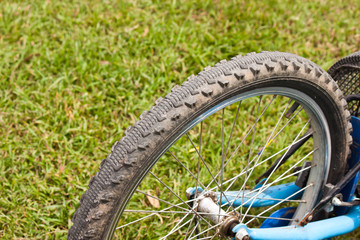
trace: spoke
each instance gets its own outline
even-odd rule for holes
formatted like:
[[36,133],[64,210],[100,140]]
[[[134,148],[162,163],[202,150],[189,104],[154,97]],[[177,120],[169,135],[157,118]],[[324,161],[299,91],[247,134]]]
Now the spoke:
[[[254,159],[256,159],[255,164],[256,165],[261,158],[263,154],[264,153],[266,148],[268,147],[270,140],[275,132],[275,131],[283,117],[291,101],[291,99],[290,99],[287,104],[279,119],[276,124],[270,135],[267,140],[265,146],[264,144],[263,150],[262,150],[260,155],[255,156]],[[244,183],[241,188],[241,189],[245,188],[245,185],[248,179],[251,175],[254,169],[254,167],[250,172],[247,179],[245,179]],[[246,216],[247,212],[248,214],[249,209],[249,207],[245,213],[245,217]],[[256,127],[256,123],[255,121],[255,125]],[[250,206],[251,207],[252,203]]]
[[[293,202],[300,203],[306,203],[306,201],[304,200],[288,200],[272,198],[267,198],[255,197],[251,196],[250,199],[249,199],[242,204],[245,204],[254,199],[272,200],[279,201]],[[311,166],[305,168],[288,175],[284,177],[280,178],[273,182],[267,185],[266,186],[266,187],[270,187],[271,186],[275,183],[279,182],[286,179],[290,177],[298,174],[311,168],[313,167]],[[251,194],[259,191],[259,189],[255,189],[255,190],[250,191],[243,196],[246,197]],[[237,198],[233,198],[232,202],[236,201]],[[237,211],[240,207],[240,206],[235,208]],[[228,203],[225,203],[221,205],[224,206]],[[260,192],[261,193],[267,190],[266,189]],[[226,195],[229,196],[234,196],[236,195]]]
[[219,223],[215,225],[214,225],[199,233],[191,238],[187,239],[189,240],[194,239],[194,238],[199,236],[202,235],[202,234],[207,232],[210,231],[210,230],[215,228],[221,224],[223,223]]
[[198,238],[197,240],[201,240],[210,239],[210,240],[215,239],[213,238],[217,235],[212,235],[214,236],[210,236],[202,238]]
[[242,101],[240,101],[238,106],[235,118],[233,122],[232,128],[230,134],[227,144],[225,152],[225,157],[227,154],[227,153],[230,143],[232,137],[233,131],[235,127],[235,123],[236,124],[239,112]]
[[211,176],[213,180],[214,181],[215,181],[218,186],[219,188],[219,186],[213,175],[210,170],[208,166],[201,155],[199,151],[193,142],[187,132],[186,135],[187,137],[191,143],[193,147],[197,153],[199,157],[205,166],[207,170]]
[[[288,169],[281,175],[276,179],[272,182],[266,185],[263,186],[267,188],[269,187],[276,183],[277,183],[290,177],[296,175],[313,167],[314,166],[310,166],[303,169],[301,169],[288,175],[284,176],[287,173],[297,166],[297,165],[303,161],[310,155],[315,151],[312,151],[303,158],[300,160],[298,162]],[[250,194],[255,192],[259,192],[261,193],[265,191],[267,189],[260,191],[260,187],[259,189],[256,189],[250,192]],[[254,198],[255,198],[255,196],[251,197]],[[246,201],[245,203],[247,203]]]
[[[258,163],[252,167],[246,170],[243,170],[241,173],[234,177],[224,182],[226,184],[230,182],[231,182],[231,183],[226,190],[227,191],[229,190],[238,178],[250,171],[253,171],[257,166],[261,165],[265,162],[269,160],[280,153],[281,153],[281,151],[264,160]],[[248,164],[250,164],[254,161],[256,160],[254,159]]]
[[[246,171],[244,170],[239,174],[228,180],[223,183],[226,184],[230,182],[232,182],[226,190],[227,192],[239,177],[240,177],[248,171],[250,171],[258,166],[263,164],[264,163],[268,161],[274,157],[278,155],[282,152],[286,150],[287,148],[291,148],[290,147],[289,145],[288,147],[283,149],[276,153],[264,160],[258,163],[252,167],[250,168]],[[250,164],[256,159],[254,159],[248,164]],[[210,189],[212,190],[215,188]]]
[[[188,211],[169,211],[157,210],[159,211],[151,210],[141,210],[131,209],[127,209],[123,211],[127,213],[159,213],[176,214],[191,214],[196,216],[198,214],[196,214],[190,210]],[[199,212],[199,214],[204,215],[208,215],[223,216],[230,216],[229,214],[225,214],[209,213]],[[280,200],[282,200],[281,198]]]
[[276,97],[278,95],[274,95],[270,102],[268,103],[258,118],[258,119],[251,127],[248,131],[245,136],[239,144],[234,151],[230,156],[226,163],[227,164],[232,158],[243,143],[245,140],[255,127],[257,123],[263,115],[264,115],[268,108]]
[[149,194],[137,189],[136,191],[152,198],[156,199],[165,203],[171,206],[176,207],[182,209],[186,211],[188,211],[190,210],[179,206],[177,206],[169,202],[154,196],[150,194]]
[[285,218],[269,217],[265,216],[251,215],[248,214],[247,217],[257,218],[266,219],[282,220],[285,221],[292,221],[295,219]]
[[193,221],[196,217],[196,215],[193,215],[192,219],[191,217],[191,221],[188,228],[184,239],[186,240],[189,233],[189,231],[193,222]]
[[165,187],[171,192],[173,193],[175,197],[176,197],[183,203],[189,207],[189,209],[190,209],[201,218],[209,225],[212,225],[209,222],[202,217],[187,203],[180,197],[169,187],[161,180],[155,175],[150,171],[148,172],[154,177]]
[[[198,154],[200,158],[210,174],[213,179],[213,180],[216,184],[218,188],[219,190],[220,188],[220,187],[218,183],[215,179],[215,178],[211,172],[208,166],[201,155],[193,142],[187,132],[186,134],[187,136],[192,145]],[[227,201],[229,201],[225,195],[223,194]]]
[[178,227],[181,223],[182,222],[183,222],[188,215],[187,213],[171,230],[168,234],[161,238],[160,240],[166,239],[169,236],[181,228],[185,225],[189,223],[190,221],[191,223],[191,219],[189,220],[179,227]]
[[210,240],[214,239],[216,236],[216,234],[212,236]]
[[[268,146],[282,131],[290,122],[303,108],[300,108],[296,113],[296,114],[292,116],[292,118],[288,120],[284,127],[278,132],[277,133],[270,141],[270,142],[265,145]],[[281,152],[285,151],[285,150],[290,148],[292,146],[289,146],[281,150],[266,160],[268,160],[274,156],[278,155]],[[300,142],[302,140],[309,135],[306,135],[306,136],[302,138],[298,141],[296,141],[296,143]],[[249,162],[247,166],[251,164],[255,159],[253,159],[253,160]],[[243,140],[247,137],[250,132],[248,132],[246,136]],[[263,149],[258,153],[262,153],[264,149]],[[253,127],[255,126],[257,122],[255,122],[253,126]],[[270,105],[269,103],[266,108]],[[260,118],[262,116],[261,114]],[[240,145],[242,143],[241,141]],[[228,187],[227,191],[229,189]],[[263,110],[263,112],[262,115],[264,112]],[[257,164],[256,166],[258,166]],[[245,173],[247,173],[246,171]],[[232,187],[232,184],[231,185]]]
[[298,171],[295,172],[284,177],[280,178],[274,183],[279,182],[285,179],[295,175],[302,172],[307,170],[315,166],[310,166],[308,167],[307,167]]
[[[255,134],[256,130],[256,126],[258,122],[259,118],[259,113],[262,97],[262,95],[261,94],[259,101],[256,118],[255,125],[253,129],[253,133],[251,142],[250,149],[248,157],[247,164],[245,170],[245,180],[243,186],[240,190],[243,194],[242,195],[242,201],[241,205],[240,216],[242,216],[243,208],[244,192],[247,181],[246,179],[248,179],[247,175],[247,171],[249,167],[250,157],[251,159],[252,150],[254,139]],[[229,209],[228,207],[227,212]],[[237,198],[236,196],[235,200]]]
[[[255,125],[254,123],[247,132],[245,136],[239,144],[234,151],[230,156],[228,160],[225,162],[224,167],[228,166],[227,165],[235,154],[247,137],[251,132]],[[270,102],[268,104],[262,112],[259,118],[260,119],[266,111],[270,105],[276,97],[276,95],[274,95]],[[212,180],[207,186],[207,188],[209,188],[211,184],[212,184],[214,180]],[[216,177],[220,174],[220,170],[216,175],[215,177]]]
[[[284,177],[282,176],[284,175],[292,169],[296,167],[299,163],[306,159],[309,155],[313,153],[315,151],[312,151],[303,158],[300,160],[294,165],[286,171],[280,176],[272,182],[264,186],[267,187],[261,191],[258,189],[251,191],[247,194],[255,193],[253,192],[258,192],[258,194],[252,197],[243,204],[249,203],[248,202],[253,200],[259,194],[265,191],[266,189],[267,188],[278,182],[279,182],[285,179],[295,175],[312,167],[313,166],[310,166],[308,167],[295,172]],[[241,207],[237,207],[236,210],[240,208]],[[246,217],[245,215],[244,218]]]
[[164,240],[165,239],[169,236],[176,232],[176,231],[180,229],[186,225],[190,222],[191,222],[191,219],[186,222],[180,226],[178,228],[178,226],[187,216],[186,214],[175,226],[168,234],[160,239],[160,240]]
[[[252,168],[248,169],[248,171],[255,168],[260,165],[261,165],[267,161],[278,155],[284,151],[291,147],[292,146],[288,146],[281,150],[264,160],[253,166]],[[229,186],[225,191],[226,192],[230,189],[233,183],[235,183],[236,180],[244,174],[245,174],[245,170],[244,170],[236,176],[232,177],[234,178],[229,179],[223,183],[226,184],[230,182],[232,182]],[[212,191],[217,187],[214,187],[207,190],[208,191]],[[302,140],[303,138],[299,140],[296,143]],[[253,160],[249,163],[251,164],[254,160]]]
[[181,161],[169,150],[168,151],[179,164],[183,167],[195,178],[197,182],[197,187],[199,183],[204,189],[205,187],[199,180],[199,176],[196,177]]
[[[197,196],[198,190],[199,181],[200,167],[200,159],[201,161],[200,157],[201,153],[202,137],[203,123],[203,121],[201,121],[200,126],[200,132],[199,149],[199,154],[200,152],[198,159],[197,173],[195,193],[195,197]],[[206,188],[204,187],[206,186],[202,185],[204,189]]]
[[200,232],[198,231],[202,232],[201,222],[200,221],[198,227],[197,232]]
[[123,211],[125,212],[123,213],[159,213],[176,214],[188,214],[192,211],[164,211],[158,210],[160,211],[148,210],[140,210],[127,209]]
[[[280,201],[284,199],[272,198],[265,198],[257,197],[254,199],[269,200]],[[301,203],[305,203],[307,201],[303,200],[287,200],[287,202]],[[248,196],[251,193],[256,192],[254,191],[252,192],[251,192],[244,194],[244,197]],[[229,198],[229,196],[232,197],[236,197],[237,195],[226,194]],[[233,199],[232,201],[234,201]],[[235,200],[236,202],[236,199]]]
[[[306,159],[313,151],[310,153],[302,159],[297,162],[296,164],[291,167],[280,176],[272,182],[266,185],[263,186],[267,188],[271,186],[275,183],[277,183],[288,178],[298,174],[311,168],[315,166],[310,166],[303,169],[301,169],[283,177],[283,175],[287,173],[297,166],[300,163]],[[260,191],[260,188],[252,191],[249,193],[252,193]],[[260,193],[264,192],[266,189],[260,192]]]
[[[292,146],[288,146],[274,154],[266,159],[258,163],[249,169],[247,170],[250,171],[252,169],[256,168],[257,166],[261,165],[267,161],[269,161],[269,160],[290,148]],[[244,170],[236,176],[232,177],[232,178],[225,181],[224,184],[226,184],[230,182],[232,182],[228,188],[224,191],[226,192],[230,189],[233,183],[235,183],[236,180],[244,174],[245,174],[245,170]],[[208,191],[212,191],[217,187],[212,187],[214,188],[207,189]],[[304,139],[304,138],[308,136],[304,136],[303,138],[298,140],[295,144],[300,141]],[[250,164],[256,159],[254,159],[248,164]]]
[[[198,229],[199,221],[196,221],[196,222],[195,226],[191,232],[189,236],[190,239],[191,237],[196,230]],[[194,219],[196,220],[196,218]]]
[[[314,184],[312,183],[303,188],[291,195],[284,199],[285,200],[286,200],[305,190],[309,187],[313,186]],[[255,215],[258,217],[269,211],[282,203],[284,202],[282,201],[274,205],[260,213],[261,214]],[[254,218],[245,223],[246,225],[253,221],[256,218]]]
[[[221,166],[220,175],[220,205],[222,201],[223,190],[222,192],[223,186],[223,181],[224,163],[224,116],[225,108],[223,108],[222,111],[222,156]],[[221,207],[219,207],[219,214],[221,213]],[[219,222],[220,217],[219,215],[218,219]]]
[[275,139],[284,129],[292,120],[294,118],[303,110],[303,107],[299,108],[298,110],[287,122],[279,131],[274,137],[273,139]]
[[[260,187],[260,193],[263,188],[264,188],[264,185],[266,185],[268,181],[271,177],[273,173],[274,173],[278,166],[281,162],[286,154],[290,149],[290,147],[282,157],[273,170],[265,181],[263,186]],[[308,124],[310,120],[303,126],[303,127],[296,137],[295,138],[292,143],[291,146],[295,145],[294,144],[300,136],[301,134]],[[245,217],[250,210],[255,200],[253,200],[245,213]],[[266,145],[265,145],[263,153],[265,151],[266,147]],[[255,195],[257,196],[259,193]]]
[[[117,229],[123,228],[130,225],[143,220],[148,218],[157,214],[158,213],[153,213],[151,214],[150,214],[146,216],[139,219],[133,221],[129,223],[123,225],[116,228]],[[162,210],[159,211],[162,212],[163,212],[173,208],[173,206],[169,206],[171,207],[168,207]],[[197,199],[195,199],[187,201],[187,203],[189,203],[194,201]],[[178,203],[180,204],[176,204],[175,207],[176,207],[183,204],[184,203]]]
[[[242,204],[245,204],[249,202],[250,201],[254,201],[254,199],[258,198],[257,195],[265,191],[266,189],[274,184],[292,176],[296,175],[313,167],[314,166],[310,166],[308,167],[295,172],[284,177],[282,177],[302,162],[309,156],[318,149],[315,149],[309,153],[288,169],[281,175],[271,183],[263,186],[263,187],[267,187],[260,191],[260,189],[256,189],[245,194],[245,196],[246,196],[255,192],[260,192],[256,195],[251,197],[251,198],[244,203]],[[238,195],[237,195],[232,202],[236,201]],[[241,207],[237,207],[236,210],[237,210]],[[222,205],[222,206],[226,204],[226,203]],[[281,199],[284,201],[286,200]],[[294,201],[296,200],[291,200]],[[245,215],[244,218],[246,217]]]

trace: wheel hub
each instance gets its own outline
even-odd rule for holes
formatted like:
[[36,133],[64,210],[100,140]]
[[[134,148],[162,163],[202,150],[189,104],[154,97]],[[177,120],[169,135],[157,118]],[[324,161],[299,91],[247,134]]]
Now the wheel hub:
[[202,216],[208,219],[215,224],[220,224],[217,228],[217,233],[224,237],[234,237],[235,233],[231,230],[240,223],[238,216],[238,213],[234,212],[229,215],[222,209],[218,203],[217,195],[213,192],[206,192],[205,194],[201,188],[196,189],[194,188],[189,188],[186,192],[186,196],[189,200],[196,199],[193,205],[193,209],[199,213]]

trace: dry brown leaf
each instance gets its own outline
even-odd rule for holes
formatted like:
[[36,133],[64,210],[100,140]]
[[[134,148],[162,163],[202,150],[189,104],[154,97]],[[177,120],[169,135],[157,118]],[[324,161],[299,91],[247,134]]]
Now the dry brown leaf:
[[160,208],[160,204],[158,199],[148,196],[152,194],[148,191],[147,193],[150,194],[146,196],[151,205],[155,208]]
[[149,27],[146,27],[144,30],[143,34],[142,35],[143,38],[146,37],[149,31]]
[[108,65],[111,63],[108,61],[99,61],[99,64],[102,65]]

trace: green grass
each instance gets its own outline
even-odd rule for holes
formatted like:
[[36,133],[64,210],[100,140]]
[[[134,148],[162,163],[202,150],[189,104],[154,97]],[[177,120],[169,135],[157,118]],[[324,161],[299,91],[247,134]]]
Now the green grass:
[[103,1],[39,1],[8,1],[0,0],[0,230],[0,239],[64,239],[74,212],[91,176],[95,174],[101,159],[105,158],[114,142],[121,138],[126,128],[134,123],[142,111],[149,109],[158,96],[164,96],[174,85],[183,82],[188,75],[198,72],[206,66],[238,54],[264,50],[274,50],[292,52],[310,59],[326,69],[339,58],[358,50],[360,45],[359,10],[360,5],[358,1],[211,1]]

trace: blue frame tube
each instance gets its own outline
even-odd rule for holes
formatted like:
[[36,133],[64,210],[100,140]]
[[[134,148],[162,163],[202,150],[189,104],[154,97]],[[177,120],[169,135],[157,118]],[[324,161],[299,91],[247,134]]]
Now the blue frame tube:
[[[220,193],[216,192],[218,199],[221,199],[221,204],[225,206],[229,204],[227,201],[228,199],[232,205],[236,207],[243,205],[243,207],[248,207],[252,204],[252,207],[258,207],[271,206],[292,195],[297,192],[302,188],[297,187],[294,182],[272,186],[260,193],[256,192],[256,191],[251,194],[249,190],[241,191],[229,191],[225,193],[227,198],[220,198]],[[293,200],[300,199],[303,193],[301,192],[288,199]],[[250,199],[256,195],[257,199]],[[244,193],[244,199],[241,199]],[[280,200],[273,200],[278,199]]]
[[[360,119],[356,117],[352,116],[351,119],[351,123],[353,127],[353,131],[352,135],[353,139],[353,143],[351,147],[351,156],[348,160],[348,165],[350,170],[360,159]],[[359,181],[360,176],[360,172],[358,172],[354,178],[347,184],[341,192],[343,196],[343,201],[347,202],[352,200],[355,196],[354,192],[356,188]],[[335,207],[335,214],[338,215],[342,215],[346,213],[348,209],[349,208],[343,207]]]
[[248,228],[243,224],[239,224],[234,227],[233,232],[238,232],[241,228],[245,228],[249,235],[252,240],[260,239],[263,240],[272,239],[285,240],[324,239],[333,237],[345,234],[350,232],[354,230],[360,226],[360,206],[350,207],[348,214],[336,217],[310,223],[303,227],[298,226],[296,225],[284,227],[270,228]]
[[[232,229],[236,233],[242,228],[247,231],[251,239],[277,239],[282,240],[289,239],[293,240],[308,239],[325,239],[345,234],[354,230],[360,226],[360,205],[349,208],[341,207],[335,210],[339,214],[343,214],[348,210],[349,210],[347,214],[336,217],[314,222],[309,222],[306,226],[302,227],[296,225],[283,227],[261,228],[248,228],[243,224],[239,224]],[[360,119],[352,116],[351,122],[354,130],[352,134],[354,141],[352,148],[352,157],[348,160],[350,168],[360,160]],[[360,174],[359,172],[354,178],[342,191],[345,201],[351,200],[354,196],[354,191],[359,180]],[[285,187],[282,191],[286,192]]]

